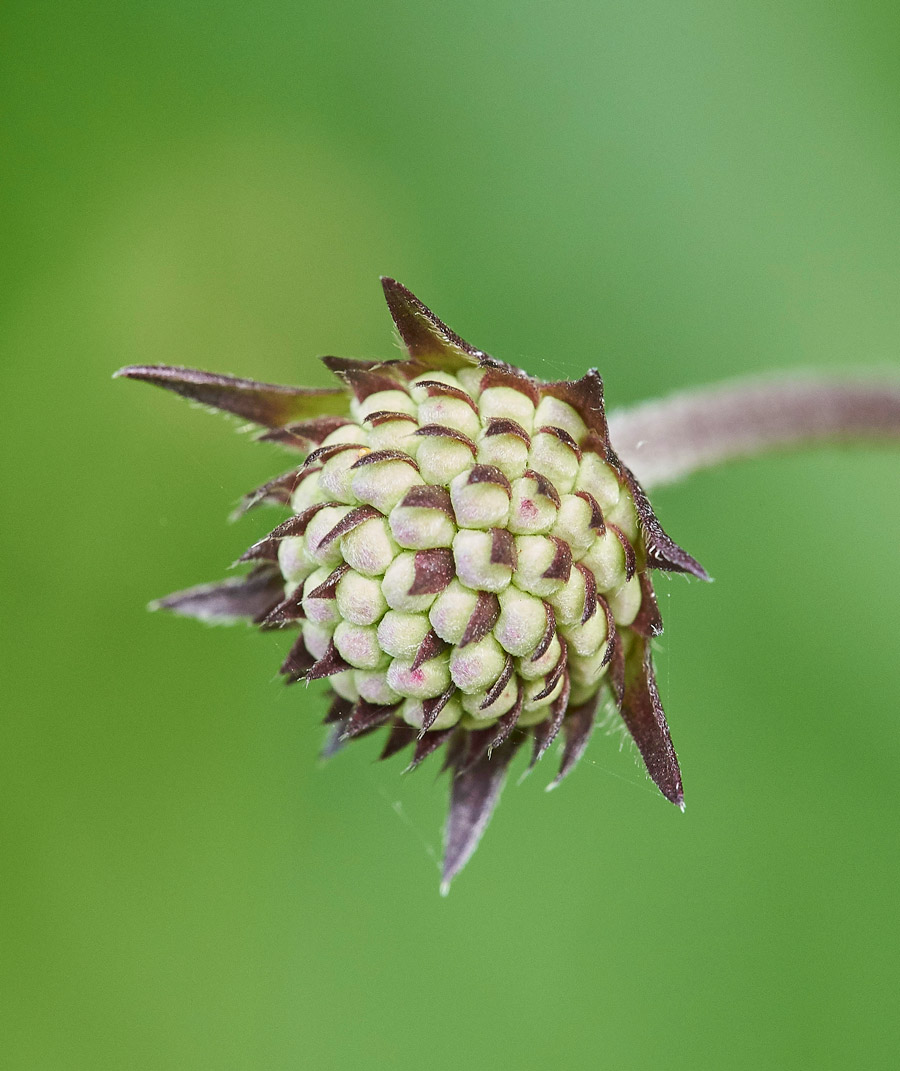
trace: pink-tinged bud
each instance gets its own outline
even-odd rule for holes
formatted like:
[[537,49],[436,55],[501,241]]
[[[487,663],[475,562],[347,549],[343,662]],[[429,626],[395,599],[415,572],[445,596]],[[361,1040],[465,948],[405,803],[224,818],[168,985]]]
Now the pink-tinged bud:
[[546,534],[552,530],[557,523],[560,501],[560,495],[549,481],[533,472],[526,470],[525,474],[512,482],[509,520],[508,525],[510,531],[516,535],[531,535]]
[[433,659],[413,670],[413,659],[395,659],[391,662],[387,672],[387,683],[399,694],[407,698],[426,699],[437,697],[446,691],[451,682],[446,659]]

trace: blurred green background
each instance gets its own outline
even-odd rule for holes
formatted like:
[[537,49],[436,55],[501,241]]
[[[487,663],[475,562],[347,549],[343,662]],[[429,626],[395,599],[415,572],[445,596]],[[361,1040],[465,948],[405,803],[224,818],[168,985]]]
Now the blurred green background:
[[326,383],[315,355],[391,356],[396,350],[377,275],[398,276],[471,342],[544,376],[601,368],[611,406],[718,378],[789,366],[900,368],[900,17],[896,3],[557,2],[326,3],[22,3],[3,5],[2,396],[4,437],[2,818],[0,1065],[12,1069],[575,1068],[897,1068],[898,1016],[897,694],[900,495],[896,452],[868,449],[773,458],[705,475],[654,496],[665,525],[718,579],[712,587],[663,577],[659,681],[684,769],[688,806],[684,817],[656,794],[617,732],[595,734],[586,759],[561,792],[545,796],[553,759],[521,786],[510,785],[480,851],[443,901],[436,866],[447,785],[428,768],[401,780],[402,759],[378,766],[373,738],[320,767],[322,691],[282,688],[275,676],[285,639],[146,614],[149,598],[216,576],[280,514],[224,522],[239,495],[287,466],[279,453],[161,392],[109,378],[123,363],[175,362],[282,382]]

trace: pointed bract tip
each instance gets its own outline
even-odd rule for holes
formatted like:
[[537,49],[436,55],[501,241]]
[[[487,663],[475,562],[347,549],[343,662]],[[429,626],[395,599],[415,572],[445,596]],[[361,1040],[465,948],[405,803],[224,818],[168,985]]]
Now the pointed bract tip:
[[440,883],[439,889],[441,897],[447,897],[450,891],[451,883],[449,880],[445,880]]
[[127,378],[144,382],[173,392],[190,400],[272,429],[279,428],[291,422],[347,411],[349,401],[343,388],[300,388],[268,383],[195,369],[163,365],[125,366],[114,374],[114,378]]
[[470,345],[454,332],[408,289],[391,276],[381,276],[381,283],[391,316],[409,356],[420,363],[433,368],[450,371],[471,365],[477,365],[484,354]]

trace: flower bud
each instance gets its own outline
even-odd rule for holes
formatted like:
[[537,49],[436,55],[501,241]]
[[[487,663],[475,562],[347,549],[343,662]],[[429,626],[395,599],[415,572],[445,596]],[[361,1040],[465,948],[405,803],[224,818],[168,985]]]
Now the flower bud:
[[454,648],[450,658],[450,672],[453,682],[460,691],[470,694],[485,693],[503,672],[507,656],[495,639],[489,635],[476,643]]
[[338,581],[335,591],[335,610],[339,617],[357,625],[371,625],[377,622],[387,609],[387,603],[382,592],[381,584],[378,579],[364,575],[351,569]]
[[561,732],[564,743],[560,779],[571,769],[586,744],[604,688],[633,734],[652,776],[669,800],[681,803],[680,776],[653,677],[648,638],[662,630],[648,566],[706,575],[662,530],[642,490],[611,448],[604,412],[602,381],[594,370],[577,382],[542,382],[469,346],[394,280],[384,280],[385,294],[408,357],[386,362],[324,358],[340,382],[335,389],[304,390],[161,366],[122,370],[262,425],[265,438],[305,455],[305,461],[245,497],[239,512],[267,503],[289,507],[290,516],[243,555],[249,574],[170,596],[158,605],[207,620],[246,617],[269,629],[296,630],[281,669],[288,683],[327,678],[335,697],[326,719],[334,725],[333,743],[385,728],[384,758],[412,745],[412,768],[443,745],[453,773],[444,875],[447,882],[472,853],[517,746],[530,739],[534,764]]

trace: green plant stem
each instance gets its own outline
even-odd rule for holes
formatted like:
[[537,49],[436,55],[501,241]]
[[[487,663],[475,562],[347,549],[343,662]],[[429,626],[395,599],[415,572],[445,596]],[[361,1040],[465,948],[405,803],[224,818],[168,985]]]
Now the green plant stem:
[[900,441],[900,379],[842,379],[811,376],[749,380],[684,392],[613,413],[609,417],[610,440],[620,457],[632,470],[646,489],[672,483],[694,472],[732,460],[789,447],[838,442]]

